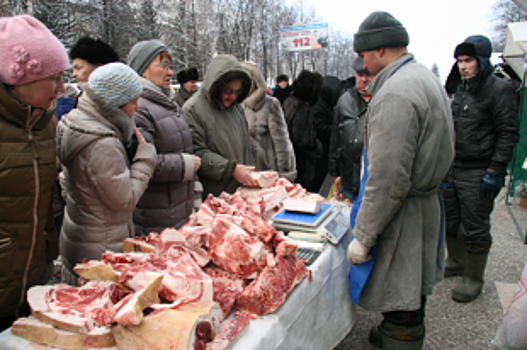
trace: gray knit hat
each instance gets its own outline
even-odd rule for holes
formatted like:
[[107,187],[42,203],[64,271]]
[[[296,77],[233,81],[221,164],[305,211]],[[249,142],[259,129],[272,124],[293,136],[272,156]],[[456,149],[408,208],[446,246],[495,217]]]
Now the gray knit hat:
[[364,61],[362,57],[361,56],[357,56],[353,62],[353,64],[352,66],[356,73],[365,74],[369,73],[368,69],[365,67],[364,66]]
[[387,12],[381,11],[377,11],[370,14],[361,24],[357,33],[354,34],[354,49],[356,52],[369,51],[385,47],[404,47],[409,45],[409,37],[407,31],[397,19]]
[[127,58],[127,64],[133,69],[141,76],[150,64],[155,57],[162,52],[168,52],[168,48],[160,40],[152,39],[154,40],[142,41],[135,44],[130,51]]
[[134,99],[140,96],[143,87],[138,75],[129,67],[122,63],[111,63],[99,67],[91,73],[88,83],[89,86],[94,93],[111,107],[119,108]]

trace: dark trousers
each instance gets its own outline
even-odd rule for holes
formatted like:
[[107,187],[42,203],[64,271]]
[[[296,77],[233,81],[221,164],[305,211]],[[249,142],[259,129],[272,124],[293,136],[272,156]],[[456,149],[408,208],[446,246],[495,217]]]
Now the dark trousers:
[[412,311],[400,311],[382,312],[385,321],[399,326],[410,327],[415,327],[420,325],[424,323],[425,313],[426,296],[422,296],[421,301],[421,306],[419,309]]
[[466,169],[453,166],[441,187],[445,210],[446,222],[446,235],[450,237],[456,237],[462,240],[468,245],[480,245],[489,246],[492,242],[492,238],[490,234],[490,215],[494,207],[494,198],[481,198],[480,193],[480,185],[481,179],[485,173],[486,169]]

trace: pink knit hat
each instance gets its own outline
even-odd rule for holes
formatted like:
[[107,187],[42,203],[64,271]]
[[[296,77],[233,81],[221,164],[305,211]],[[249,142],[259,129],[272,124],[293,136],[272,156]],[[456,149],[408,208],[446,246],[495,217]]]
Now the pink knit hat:
[[28,15],[22,15],[13,17],[0,17],[0,81],[5,84],[12,85],[19,85],[41,79],[65,70],[69,67],[69,62],[67,53],[61,42],[38,20]]

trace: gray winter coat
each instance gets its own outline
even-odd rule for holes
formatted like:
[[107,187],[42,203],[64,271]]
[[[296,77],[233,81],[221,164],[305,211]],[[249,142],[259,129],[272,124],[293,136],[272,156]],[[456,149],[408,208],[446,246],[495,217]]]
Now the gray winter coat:
[[145,235],[151,232],[159,232],[168,227],[178,228],[187,222],[193,208],[194,184],[195,177],[193,160],[191,155],[193,152],[191,131],[181,109],[175,101],[172,89],[167,93],[147,79],[141,78],[144,89],[139,100],[139,111],[134,114],[135,123],[147,142],[155,145],[157,152],[157,164],[152,178],[134,213],[135,236]]
[[251,147],[256,168],[257,171],[273,170],[279,172],[279,176],[294,182],[297,174],[296,169],[296,162],[292,144],[290,139],[282,109],[279,100],[266,94],[266,85],[263,76],[254,65],[245,63],[242,65],[250,74],[253,80],[253,87],[255,90],[242,103],[248,123],[251,140]]
[[[215,57],[208,67],[202,86],[184,105],[183,110],[192,131],[194,153],[201,158],[201,168],[197,171],[204,188],[203,199],[210,193],[218,197],[223,191],[233,193],[240,184],[232,175],[237,164],[252,165],[251,144],[247,121],[242,107],[239,103],[244,100],[248,93],[251,82],[250,77],[233,55],[220,55]],[[242,79],[243,83],[242,91],[236,100],[227,109],[223,106],[219,96],[224,85],[233,79]]]
[[65,266],[70,270],[83,259],[99,259],[105,250],[121,252],[124,238],[133,236],[134,229],[132,219],[134,208],[147,186],[154,169],[156,157],[154,145],[148,144],[139,144],[132,164],[129,163],[122,141],[129,141],[135,127],[133,121],[122,109],[110,107],[100,99],[84,84],[83,93],[79,99],[77,108],[62,118],[57,127],[57,148],[63,171],[60,175],[60,181],[66,205],[64,219],[60,239],[60,250]]
[[415,310],[421,307],[421,295],[430,295],[435,284],[442,279],[445,253],[444,244],[445,232],[440,233],[441,224],[444,220],[438,195],[438,186],[450,167],[454,155],[452,118],[448,98],[438,79],[424,66],[416,62],[411,54],[404,54],[383,69],[369,85],[368,90],[373,96],[367,112],[365,143],[366,157],[369,174],[353,234],[361,242],[370,247],[377,244],[378,250],[373,269],[361,295],[359,305],[367,309],[380,311]]

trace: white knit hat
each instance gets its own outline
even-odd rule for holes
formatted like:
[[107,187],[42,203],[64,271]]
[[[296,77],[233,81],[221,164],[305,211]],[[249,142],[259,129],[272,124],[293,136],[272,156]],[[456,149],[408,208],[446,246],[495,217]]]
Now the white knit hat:
[[138,75],[133,69],[122,63],[111,63],[106,65],[101,66],[92,72],[89,79],[88,84],[92,91],[100,98],[106,102],[109,106],[119,108],[142,94],[143,87]]

